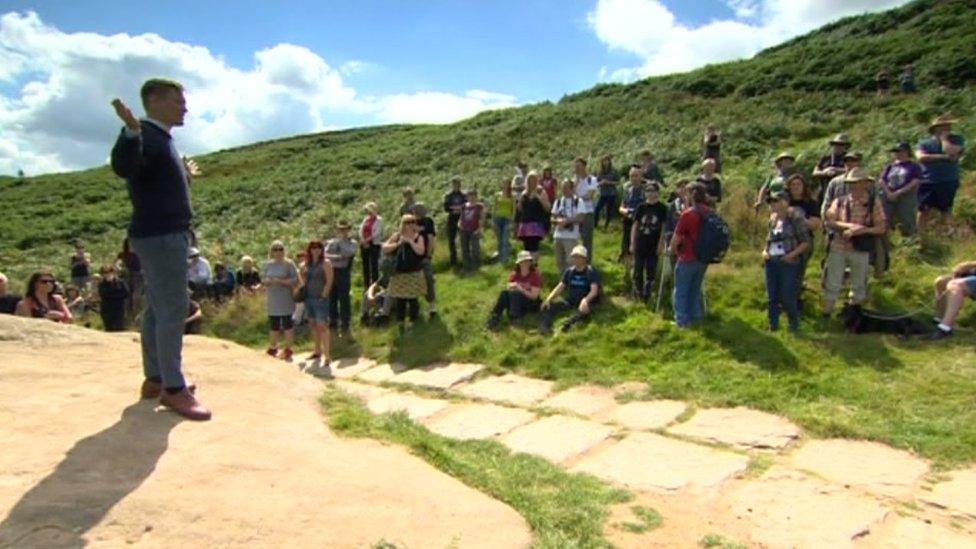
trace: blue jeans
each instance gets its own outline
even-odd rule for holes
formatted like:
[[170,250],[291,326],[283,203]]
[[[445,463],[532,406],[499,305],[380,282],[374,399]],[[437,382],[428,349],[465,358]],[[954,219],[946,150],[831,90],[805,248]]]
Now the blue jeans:
[[189,312],[187,257],[190,244],[190,233],[180,232],[143,238],[130,238],[131,247],[140,259],[145,286],[145,306],[141,330],[141,340],[144,374],[147,379],[159,379],[165,388],[178,388],[186,385],[182,372],[182,341],[185,320]]
[[799,261],[795,263],[789,263],[778,260],[767,260],[764,265],[768,302],[768,319],[770,329],[778,329],[781,308],[786,310],[790,330],[796,330],[799,323],[798,298],[798,274],[801,265]]
[[333,284],[328,301],[329,311],[329,319],[332,323],[334,327],[338,326],[344,329],[349,328],[351,317],[351,302],[350,298],[351,286],[351,259],[350,262],[350,267],[342,268],[334,268],[334,279]]
[[510,234],[512,219],[508,217],[494,216],[493,221],[497,241],[499,262],[504,265],[508,263],[510,252]]
[[702,286],[707,264],[697,261],[679,261],[675,269],[673,298],[674,316],[676,322],[680,327],[685,327],[702,319],[704,315],[702,292]]

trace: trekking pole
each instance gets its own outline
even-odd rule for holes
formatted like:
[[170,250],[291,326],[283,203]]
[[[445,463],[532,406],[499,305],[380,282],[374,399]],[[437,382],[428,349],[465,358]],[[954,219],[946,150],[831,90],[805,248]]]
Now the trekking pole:
[[656,305],[654,310],[657,312],[660,310],[663,293],[665,278],[665,274],[669,272],[670,260],[670,254],[665,253],[663,258],[661,272],[660,276],[659,291],[657,296]]

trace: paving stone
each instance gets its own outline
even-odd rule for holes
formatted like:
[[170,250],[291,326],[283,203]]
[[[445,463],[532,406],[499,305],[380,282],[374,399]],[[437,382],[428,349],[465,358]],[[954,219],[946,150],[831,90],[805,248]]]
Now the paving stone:
[[523,409],[505,407],[492,404],[473,403],[452,405],[434,416],[426,418],[423,422],[430,430],[441,435],[456,439],[486,439],[506,433],[519,426],[535,420],[535,415]]
[[380,383],[392,380],[397,374],[407,371],[407,366],[400,364],[380,364],[355,375],[358,379],[373,383]]
[[343,359],[335,360],[331,362],[330,367],[333,377],[340,379],[347,379],[358,375],[368,370],[377,366],[376,362],[370,359],[364,358],[345,358]]
[[609,415],[608,419],[633,430],[640,430],[657,429],[665,427],[686,410],[687,406],[684,402],[669,400],[658,400],[656,401],[634,401],[614,407]]
[[613,434],[614,428],[605,425],[566,416],[554,415],[520,427],[502,437],[500,441],[514,451],[538,455],[556,463],[560,463],[580,454],[602,442]]
[[592,417],[604,414],[617,405],[614,390],[596,386],[577,386],[557,394],[539,404],[547,408],[562,409],[579,414]]
[[583,472],[639,490],[676,490],[692,486],[702,488],[714,488],[743,470],[748,466],[748,457],[650,433],[634,433],[615,445],[587,456],[571,469],[575,472]]
[[950,480],[935,485],[930,493],[922,493],[919,497],[924,501],[950,510],[957,513],[961,513],[976,518],[976,468],[948,473]]
[[858,487],[874,493],[899,498],[910,496],[921,478],[928,470],[926,462],[910,453],[872,442],[835,439],[833,440],[811,440],[790,457],[793,467],[814,472],[830,481],[845,485]]
[[646,393],[649,387],[647,383],[635,381],[630,381],[621,383],[613,387],[613,389],[616,395],[640,395]]
[[851,547],[854,539],[868,533],[885,518],[889,510],[874,499],[856,494],[799,472],[774,467],[759,480],[746,484],[730,496],[732,510],[738,518],[748,520],[751,525],[751,541],[759,546],[773,548],[810,547]]
[[340,380],[334,382],[335,386],[340,389],[367,402],[389,393],[391,391],[384,388],[366,384]]
[[548,397],[552,391],[553,382],[549,381],[530,378],[513,374],[505,374],[507,375],[490,377],[479,380],[469,385],[459,388],[460,393],[470,396],[500,402],[506,402],[521,406],[529,407]]
[[485,367],[478,364],[447,363],[449,364],[440,364],[410,369],[397,374],[391,381],[399,383],[407,383],[427,388],[445,390],[470,379]]
[[[875,541],[877,546],[889,549],[976,549],[976,540],[944,527],[915,518],[907,517],[898,519],[891,530],[890,535],[886,535]],[[871,545],[872,540],[868,538],[866,542]]]
[[411,419],[418,420],[432,415],[442,410],[448,406],[449,402],[445,400],[423,398],[412,394],[395,392],[390,392],[368,401],[367,405],[370,411],[377,414],[399,411],[405,411]]
[[672,427],[668,431],[672,433],[718,443],[728,444],[741,448],[764,448],[781,449],[800,436],[801,432],[799,428],[784,418],[744,407],[718,408],[700,410],[688,421]]

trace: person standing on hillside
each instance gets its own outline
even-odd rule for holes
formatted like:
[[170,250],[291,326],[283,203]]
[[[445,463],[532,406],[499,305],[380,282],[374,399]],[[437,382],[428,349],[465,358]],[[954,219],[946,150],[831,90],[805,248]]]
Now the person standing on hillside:
[[406,319],[409,315],[412,324],[419,320],[419,297],[423,295],[427,286],[424,279],[423,268],[423,260],[425,256],[425,239],[419,234],[415,217],[408,214],[401,218],[399,231],[391,236],[383,245],[383,253],[395,255],[394,273],[391,278],[387,293],[395,302],[396,317],[402,332],[406,327]]
[[634,212],[644,200],[644,189],[645,183],[642,177],[642,172],[640,167],[636,165],[632,165],[628,173],[628,181],[625,183],[623,197],[619,210],[622,220],[622,232],[620,253],[618,257],[618,261],[623,261],[630,253],[631,233],[634,217]]
[[463,268],[469,272],[480,267],[481,257],[481,249],[480,245],[482,230],[485,223],[485,206],[478,199],[478,192],[474,189],[467,191],[467,200],[462,209],[458,224],[460,234]]
[[[312,331],[314,344],[313,352],[309,359],[314,362],[322,360],[322,365],[329,367],[331,353],[329,325],[336,322],[334,302],[336,294],[335,287],[336,278],[334,265],[328,255],[327,246],[319,240],[311,240],[306,248],[307,263],[302,267],[302,278],[305,284],[305,311]],[[347,274],[351,267],[352,258],[342,253],[342,243],[335,257],[348,259],[350,265],[345,267]]]
[[18,303],[22,298],[22,296],[16,294],[8,293],[8,279],[6,275],[0,272],[0,314],[14,314]]
[[604,229],[608,229],[613,217],[614,210],[616,207],[618,189],[617,189],[619,176],[612,164],[612,156],[608,154],[601,158],[600,170],[596,176],[598,183],[598,200],[594,212],[594,225],[598,227],[601,211],[605,211],[606,216]]
[[701,163],[702,173],[696,178],[695,182],[702,185],[705,189],[709,205],[714,208],[722,199],[722,184],[721,180],[717,175],[716,162],[712,159],[706,159]]
[[117,277],[115,265],[105,265],[99,270],[102,278],[97,287],[99,299],[99,311],[105,332],[116,332],[123,331],[125,327],[125,311],[126,301],[129,296],[129,290],[124,282]]
[[572,250],[578,243],[580,235],[579,227],[583,217],[579,212],[579,200],[575,193],[575,184],[573,180],[567,178],[562,185],[562,195],[553,202],[551,213],[553,225],[553,249],[558,273],[564,272],[569,267],[570,254]]
[[714,124],[709,124],[706,128],[702,141],[702,161],[709,159],[714,160],[716,173],[721,173],[721,163],[720,154],[722,142],[721,135],[718,133]]
[[577,157],[574,162],[575,193],[579,200],[579,212],[583,218],[580,225],[581,241],[587,252],[587,260],[592,261],[593,247],[593,233],[595,225],[595,206],[594,201],[598,192],[598,183],[596,178],[588,173],[586,160],[581,157]]
[[421,263],[426,286],[425,298],[428,305],[428,318],[433,319],[437,316],[435,279],[432,262],[435,248],[436,234],[436,229],[434,221],[428,214],[428,210],[425,204],[418,202],[414,209],[415,213],[416,229],[418,233],[423,239],[425,252]]
[[545,193],[538,185],[538,176],[534,171],[530,171],[526,178],[526,188],[519,196],[516,206],[517,237],[523,242],[523,249],[532,253],[534,259],[538,261],[539,248],[542,240],[546,235],[545,230],[546,222],[550,219],[548,198]]
[[402,201],[398,211],[400,216],[413,213],[413,208],[416,202],[415,197],[415,190],[411,187],[406,187],[402,189]]
[[539,184],[545,193],[551,205],[556,198],[556,197],[560,190],[560,185],[558,180],[553,174],[551,166],[547,164],[543,168]]
[[143,291],[143,280],[141,264],[137,255],[132,251],[129,238],[124,238],[121,251],[117,256],[117,262],[118,268],[122,270],[122,278],[126,285],[129,291],[129,297],[127,298],[126,305],[127,314],[133,319],[141,304]]
[[653,154],[648,150],[643,150],[638,157],[638,161],[641,167],[643,179],[647,181],[656,181],[662,189],[667,186],[659,165],[655,161]]
[[444,195],[443,200],[443,209],[448,214],[446,231],[447,233],[450,257],[450,265],[455,268],[458,264],[458,257],[457,242],[459,233],[458,224],[463,206],[467,202],[467,198],[465,194],[461,189],[462,179],[458,176],[451,178],[451,190]]
[[146,304],[141,328],[142,356],[145,379],[141,389],[142,398],[160,398],[161,404],[190,419],[209,420],[212,412],[202,405],[188,387],[182,372],[182,337],[188,302],[187,289],[188,283],[187,260],[191,237],[190,224],[192,217],[187,166],[175,147],[170,132],[173,127],[182,126],[187,109],[182,85],[172,80],[150,79],[143,84],[139,94],[148,117],[140,122],[120,99],[112,100],[112,106],[124,125],[111,153],[111,164],[114,172],[127,180],[128,193],[133,209],[128,235],[134,252],[140,257],[146,284]]
[[781,191],[771,194],[767,200],[770,210],[767,236],[762,252],[768,301],[767,310],[769,331],[778,331],[781,308],[786,310],[789,330],[795,332],[799,326],[799,300],[802,277],[801,270],[804,265],[804,256],[811,247],[811,237],[803,210],[789,206],[789,194]]
[[858,152],[854,151],[845,154],[843,158],[844,166],[844,171],[839,175],[831,179],[822,191],[821,212],[821,218],[825,218],[827,211],[835,199],[844,197],[849,194],[851,185],[846,176],[853,170],[861,167],[862,154]]
[[269,258],[265,263],[262,270],[262,283],[266,290],[266,303],[269,322],[269,347],[266,352],[270,357],[277,357],[280,335],[285,334],[285,348],[281,357],[287,362],[292,362],[296,305],[293,292],[301,286],[300,269],[305,271],[307,260],[297,265],[286,256],[284,243],[278,239],[271,243],[269,250]]
[[919,203],[918,225],[921,230],[925,229],[932,218],[933,210],[938,211],[951,232],[952,217],[951,212],[960,182],[959,161],[964,152],[965,140],[961,135],[952,133],[952,125],[957,121],[947,116],[939,116],[929,126],[930,137],[922,140],[917,144],[918,160],[922,168],[921,183],[918,193]]
[[497,243],[497,257],[500,264],[508,264],[510,251],[510,237],[512,233],[512,225],[515,213],[515,202],[516,198],[514,194],[511,179],[503,178],[500,183],[500,190],[496,193],[492,209],[492,215],[493,227]]
[[707,205],[707,193],[701,184],[690,184],[686,191],[691,203],[690,207],[681,212],[670,245],[670,251],[677,256],[677,264],[675,268],[673,297],[674,317],[678,327],[685,328],[702,319],[704,315],[704,307],[702,289],[707,264],[697,259],[696,248],[704,218],[703,213],[709,209]]
[[649,299],[657,271],[658,255],[662,247],[662,238],[664,225],[667,218],[667,208],[660,200],[660,190],[656,183],[652,182],[643,187],[645,199],[634,211],[634,219],[630,233],[630,242],[629,251],[634,256],[633,279],[633,291],[635,298],[645,302]]
[[329,317],[333,327],[340,336],[347,336],[350,330],[351,316],[351,272],[354,258],[356,254],[357,244],[350,238],[351,224],[347,221],[341,220],[334,225],[334,236],[325,243],[324,252],[325,256],[331,263],[334,277],[329,296]]
[[75,253],[71,256],[70,261],[71,284],[75,286],[81,293],[87,293],[88,286],[91,276],[91,260],[90,256],[86,251],[84,245],[79,242],[75,246]]
[[774,160],[774,168],[772,176],[764,183],[759,190],[757,198],[754,207],[757,213],[765,203],[766,200],[771,193],[784,190],[786,179],[796,171],[795,166],[795,156],[788,152],[781,152]]
[[374,202],[368,202],[364,206],[365,215],[358,229],[360,252],[363,270],[363,281],[364,288],[369,288],[379,277],[379,270],[380,250],[383,240],[382,236],[383,230],[383,220],[378,214],[378,205]]
[[903,71],[899,76],[899,81],[901,92],[904,94],[912,94],[917,92],[917,90],[913,66],[912,64],[909,64],[904,67]]
[[883,168],[879,181],[884,198],[883,204],[889,225],[893,230],[896,226],[905,238],[916,235],[918,205],[917,190],[920,184],[922,171],[921,166],[912,160],[912,150],[909,142],[899,142],[889,150],[893,159]]
[[850,147],[851,143],[847,134],[841,133],[829,140],[830,152],[820,158],[812,173],[813,181],[818,185],[817,192],[818,203],[822,204],[824,199],[824,194],[828,183],[833,179],[848,172],[845,166],[844,158]]

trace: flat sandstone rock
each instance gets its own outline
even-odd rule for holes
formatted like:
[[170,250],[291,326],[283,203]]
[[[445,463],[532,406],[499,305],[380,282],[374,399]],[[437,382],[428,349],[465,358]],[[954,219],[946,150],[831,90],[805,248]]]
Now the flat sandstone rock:
[[515,451],[537,455],[556,463],[560,463],[580,454],[599,444],[611,436],[615,430],[611,427],[592,422],[566,416],[554,415],[518,428],[499,439],[506,446]]
[[742,448],[764,448],[781,449],[800,436],[800,429],[782,417],[742,407],[734,408],[717,408],[700,410],[688,421],[667,429],[672,433],[717,443],[723,443]]
[[677,490],[692,486],[702,488],[714,488],[747,468],[748,457],[650,433],[634,433],[615,445],[586,456],[571,469],[575,472],[583,472],[639,490]]
[[490,404],[473,403],[453,405],[422,422],[432,431],[443,436],[461,440],[474,439],[487,439],[506,433],[519,426],[535,420],[534,414],[520,408],[511,408]]
[[445,390],[470,379],[485,367],[477,364],[447,363],[415,368],[404,371],[388,381],[411,384],[426,388]]
[[530,407],[549,396],[552,391],[553,382],[520,376],[515,374],[505,374],[507,375],[489,377],[479,380],[469,385],[460,388],[459,391],[467,396],[500,402],[505,402],[526,407]]
[[390,381],[397,375],[407,370],[407,366],[400,364],[381,364],[354,375],[360,380],[372,383],[380,383]]
[[602,387],[585,385],[571,388],[555,395],[544,401],[540,405],[548,408],[561,409],[589,417],[595,417],[607,412],[617,405],[614,390]]
[[389,389],[366,384],[340,380],[334,382],[335,387],[366,402],[378,398],[391,392]]
[[922,500],[950,510],[954,512],[964,514],[976,519],[976,467],[965,470],[955,471],[948,474],[950,480],[935,485],[931,492],[920,495]]
[[423,398],[416,395],[392,391],[372,399],[367,402],[368,409],[375,414],[389,413],[403,411],[413,420],[418,420],[434,414],[442,410],[448,406],[449,402],[445,400]]
[[334,360],[330,365],[331,372],[334,377],[340,379],[345,379],[354,377],[368,370],[377,366],[376,362],[370,359],[364,358],[344,358],[342,359]]
[[[976,539],[972,538],[938,525],[933,524],[911,517],[905,517],[897,520],[888,535],[883,535],[875,541],[877,546],[889,549],[976,549]],[[870,538],[865,541],[871,542]]]
[[748,520],[751,525],[751,541],[759,546],[773,548],[790,548],[851,547],[854,539],[867,534],[884,519],[889,510],[871,498],[856,495],[840,487],[812,478],[797,471],[791,471],[776,467],[770,470],[759,480],[747,484],[730,496],[733,513],[741,519]]
[[633,430],[646,430],[663,428],[672,422],[687,409],[687,404],[683,402],[670,400],[657,400],[655,401],[633,401],[615,407],[609,415],[608,419]]
[[790,459],[793,467],[814,472],[828,480],[842,485],[858,487],[877,494],[900,498],[904,498],[912,494],[921,478],[929,469],[925,461],[907,452],[899,450],[874,442],[833,439],[831,440],[812,440],[796,451]]

